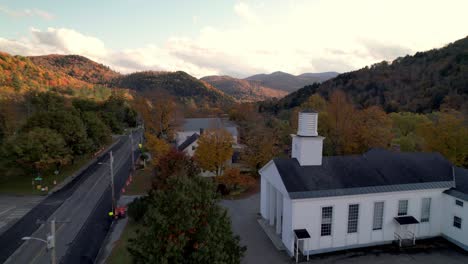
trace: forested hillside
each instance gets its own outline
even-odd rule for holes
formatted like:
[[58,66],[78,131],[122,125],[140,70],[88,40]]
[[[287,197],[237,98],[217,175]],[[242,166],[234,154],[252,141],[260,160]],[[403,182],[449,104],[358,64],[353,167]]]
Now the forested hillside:
[[216,88],[231,96],[240,101],[246,101],[248,102],[259,101],[271,98],[279,98],[283,97],[288,94],[286,91],[279,90],[264,86],[259,83],[261,82],[234,78],[229,76],[207,76],[200,79],[207,82]]
[[77,55],[57,55],[52,55],[36,56],[28,57],[32,62],[47,69],[57,72],[61,72],[83,81],[95,84],[105,84],[109,82],[114,78],[119,76],[120,74],[112,70],[107,66],[93,61],[85,57]]
[[213,104],[220,105],[234,102],[233,98],[216,89],[207,83],[199,80],[192,76],[182,71],[172,72],[163,72],[148,71],[144,72],[139,72],[126,75],[114,79],[113,84],[115,86],[128,88],[140,92],[164,92],[175,97],[178,100],[183,103],[195,103],[200,105],[207,104]]
[[320,83],[334,77],[339,74],[335,72],[313,73],[305,73],[297,76],[284,72],[279,71],[269,74],[261,74],[253,75],[244,79],[250,81],[255,81],[259,83],[264,86],[279,90],[285,91],[289,93],[297,90],[307,85],[315,83]]
[[277,112],[283,109],[289,109],[301,105],[310,95],[317,93],[327,98],[335,90],[342,90],[349,96],[355,104],[362,108],[374,105],[382,106],[386,112],[405,111],[425,113],[440,109],[441,105],[458,110],[467,110],[468,106],[468,38],[464,38],[439,49],[416,53],[415,55],[397,58],[392,63],[383,62],[352,72],[341,74],[335,78],[318,85],[318,84],[307,86],[293,93],[273,104],[265,104],[266,108]]
[[110,93],[100,88],[94,89],[93,85],[70,76],[60,71],[54,71],[39,66],[33,63],[29,58],[20,56],[12,56],[6,53],[0,52],[0,98],[16,98],[23,95],[28,92],[34,91],[39,92],[54,90],[62,94],[71,95],[82,95],[88,97],[99,97],[104,100]]

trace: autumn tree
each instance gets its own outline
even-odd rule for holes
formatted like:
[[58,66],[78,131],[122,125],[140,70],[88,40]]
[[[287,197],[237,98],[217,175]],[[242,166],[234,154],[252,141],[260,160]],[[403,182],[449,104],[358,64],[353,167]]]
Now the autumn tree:
[[427,123],[423,123],[418,127],[417,132],[424,140],[424,151],[432,151],[439,152],[457,166],[468,166],[468,129],[465,118],[456,112],[442,112],[435,115],[433,122]]
[[153,182],[153,189],[160,189],[165,188],[168,178],[175,175],[184,175],[188,177],[194,177],[199,175],[200,171],[199,167],[195,164],[194,160],[183,152],[179,151],[173,148],[168,151],[168,153],[160,158],[158,163],[155,167],[155,170]]
[[180,120],[176,107],[175,101],[172,97],[165,93],[159,92],[146,92],[141,96],[137,96],[134,102],[134,107],[140,114],[145,124],[146,129],[157,136],[158,138],[162,138],[168,140],[172,140],[174,136],[175,130]]
[[273,131],[265,127],[258,126],[258,127],[250,131],[248,135],[246,135],[245,144],[246,146],[243,151],[241,155],[243,161],[256,173],[261,168],[276,155],[278,151],[277,146],[277,138]]
[[171,146],[164,140],[159,138],[152,134],[146,131],[145,135],[146,143],[145,145],[151,154],[153,159],[152,161],[154,165],[158,165],[159,163],[160,158],[168,154],[171,148]]
[[227,161],[231,158],[233,154],[233,150],[232,146],[233,142],[233,138],[231,134],[224,129],[214,129],[212,130],[208,130],[203,133],[198,140],[198,146],[195,152],[194,158],[202,170],[213,172],[217,176],[221,175],[225,166]]
[[143,221],[135,236],[129,240],[129,251],[132,256],[134,263],[231,263],[236,264],[240,262],[246,247],[241,247],[239,237],[234,235],[232,231],[229,217],[225,209],[219,205],[212,180],[201,177],[195,177],[175,176],[168,179],[167,188],[150,192],[147,201],[147,210],[144,216]]
[[229,168],[224,171],[223,175],[216,178],[216,182],[220,184],[224,184],[229,190],[233,190],[241,188],[247,189],[255,185],[255,180],[252,176],[244,174],[241,174],[240,170],[237,168]]
[[393,137],[392,130],[392,120],[379,106],[373,106],[358,112],[357,128],[358,142],[358,148],[356,149],[357,153],[362,153],[367,151],[368,149],[377,147],[378,148],[388,148],[390,145]]
[[[356,125],[357,117],[355,108],[349,100],[344,92],[337,90],[331,95],[327,109],[329,129],[328,134],[325,135],[327,142],[331,143],[331,147],[336,152],[334,153],[340,155],[353,153],[358,147],[357,142]],[[320,128],[321,123],[319,123]]]

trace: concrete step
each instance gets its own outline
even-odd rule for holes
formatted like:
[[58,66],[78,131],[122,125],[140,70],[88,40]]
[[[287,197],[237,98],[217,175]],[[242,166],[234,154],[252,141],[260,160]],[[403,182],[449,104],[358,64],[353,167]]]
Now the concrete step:
[[277,234],[276,233],[275,228],[271,227],[267,222],[267,221],[262,218],[257,219],[257,220],[259,224],[266,234],[270,239],[274,245],[279,251],[282,251],[286,250],[279,235]]

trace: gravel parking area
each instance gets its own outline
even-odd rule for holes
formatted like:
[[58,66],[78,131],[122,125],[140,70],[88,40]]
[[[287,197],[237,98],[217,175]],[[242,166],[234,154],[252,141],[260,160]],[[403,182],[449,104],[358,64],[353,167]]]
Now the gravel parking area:
[[[455,246],[442,239],[437,239],[430,241],[428,249],[421,249],[404,252],[399,252],[395,250],[387,250],[393,247],[381,248],[367,248],[345,252],[339,252],[312,257],[309,263],[358,264],[393,264],[397,263],[444,264],[464,264],[468,263],[468,254]],[[239,200],[222,200],[220,204],[227,208],[232,221],[232,225],[233,231],[241,237],[241,244],[247,246],[247,251],[242,263],[250,264],[263,263],[271,264],[296,263],[284,252],[278,251],[264,232],[257,221],[259,209],[259,195],[258,193],[248,198]]]

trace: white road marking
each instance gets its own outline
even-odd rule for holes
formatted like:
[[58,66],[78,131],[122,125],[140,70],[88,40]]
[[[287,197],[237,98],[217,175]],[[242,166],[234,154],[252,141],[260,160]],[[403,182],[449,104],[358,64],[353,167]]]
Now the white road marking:
[[1,215],[17,207],[14,206],[12,207],[11,207],[1,212],[0,211],[0,215]]

